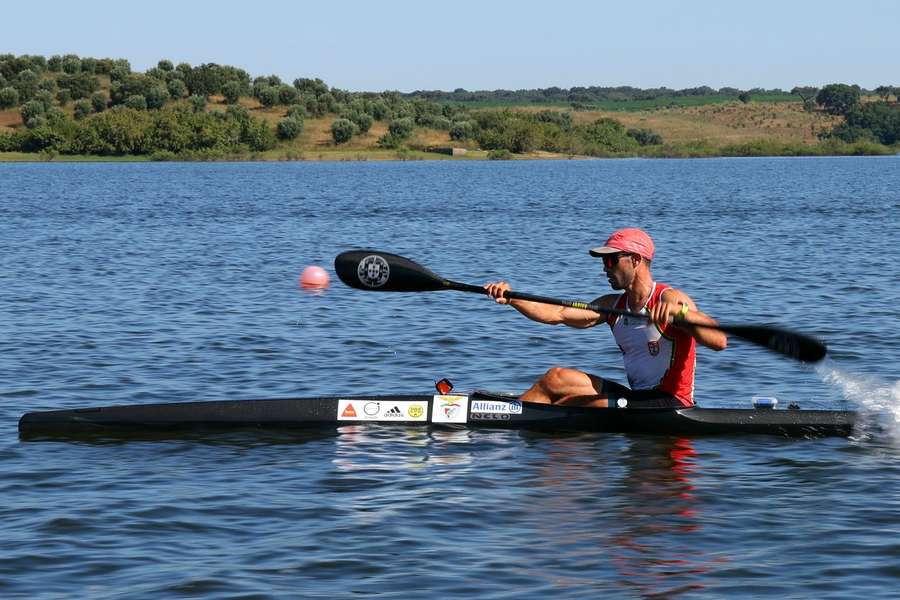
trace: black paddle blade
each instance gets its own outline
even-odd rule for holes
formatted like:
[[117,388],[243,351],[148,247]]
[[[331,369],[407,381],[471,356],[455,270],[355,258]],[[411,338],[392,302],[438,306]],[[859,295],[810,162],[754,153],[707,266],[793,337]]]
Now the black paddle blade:
[[809,335],[773,327],[746,325],[722,325],[718,327],[728,334],[737,336],[781,354],[805,362],[817,362],[823,359],[827,352],[827,347],[823,342]]
[[341,253],[335,259],[335,270],[339,278],[347,285],[354,288],[369,291],[412,292],[448,289],[449,283],[424,267],[406,258],[390,253],[373,250],[354,250]]

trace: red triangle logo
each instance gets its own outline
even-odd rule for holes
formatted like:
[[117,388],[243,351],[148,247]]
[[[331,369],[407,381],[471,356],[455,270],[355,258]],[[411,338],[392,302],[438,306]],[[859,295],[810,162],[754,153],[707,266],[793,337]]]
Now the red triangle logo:
[[357,417],[357,414],[352,404],[348,404],[342,413],[340,417]]

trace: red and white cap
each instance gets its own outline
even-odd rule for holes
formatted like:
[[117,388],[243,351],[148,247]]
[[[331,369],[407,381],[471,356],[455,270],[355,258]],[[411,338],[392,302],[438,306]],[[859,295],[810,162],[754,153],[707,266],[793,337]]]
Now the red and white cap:
[[599,257],[606,254],[610,254],[622,252],[627,252],[639,255],[648,260],[652,260],[654,255],[655,249],[654,244],[649,235],[642,230],[637,228],[624,228],[613,233],[607,240],[604,246],[593,248],[589,250],[589,254],[595,257]]

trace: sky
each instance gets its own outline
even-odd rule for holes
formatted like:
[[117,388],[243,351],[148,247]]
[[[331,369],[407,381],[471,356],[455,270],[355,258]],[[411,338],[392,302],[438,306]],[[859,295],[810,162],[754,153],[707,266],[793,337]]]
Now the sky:
[[298,77],[320,77],[330,86],[353,91],[480,90],[586,86],[691,87],[781,88],[842,82],[872,89],[880,85],[900,85],[900,2],[891,0],[750,0],[743,2],[695,0],[642,0],[638,2],[497,0],[430,2],[426,0],[228,2],[153,0],[141,3],[104,0],[81,2],[50,0],[38,4],[13,1],[4,6],[0,53],[52,55],[61,54],[129,59],[133,70],[144,71],[163,59],[195,65],[210,62],[243,68],[252,76],[276,74],[289,83]]

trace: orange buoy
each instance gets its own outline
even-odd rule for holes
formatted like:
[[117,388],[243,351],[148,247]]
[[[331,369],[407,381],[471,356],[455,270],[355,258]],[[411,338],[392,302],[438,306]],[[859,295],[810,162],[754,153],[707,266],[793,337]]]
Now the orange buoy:
[[304,288],[326,288],[329,283],[329,275],[324,269],[318,266],[308,266],[303,271],[300,277],[300,285]]

